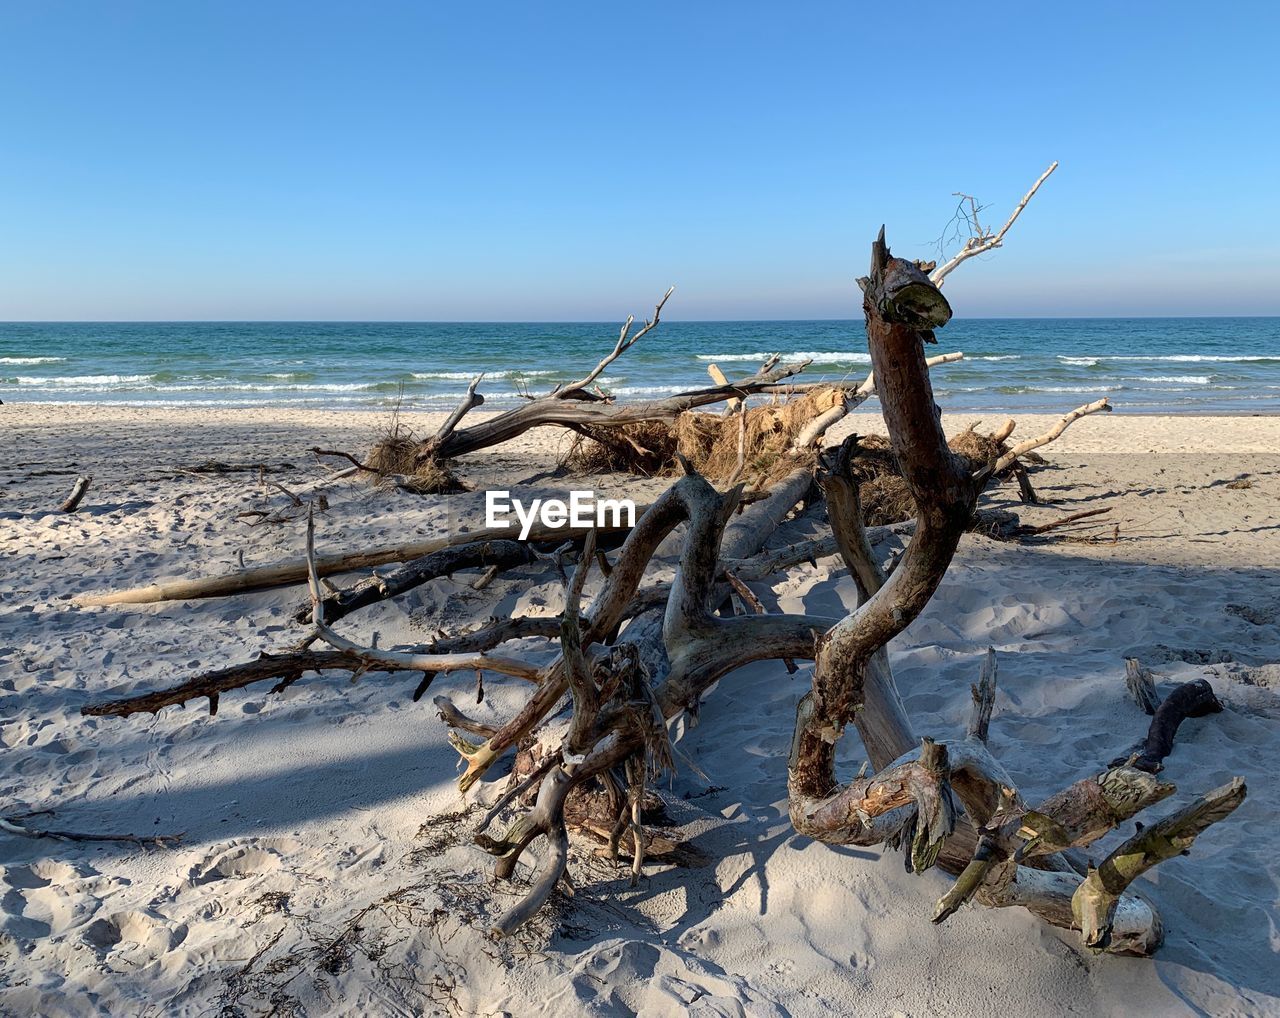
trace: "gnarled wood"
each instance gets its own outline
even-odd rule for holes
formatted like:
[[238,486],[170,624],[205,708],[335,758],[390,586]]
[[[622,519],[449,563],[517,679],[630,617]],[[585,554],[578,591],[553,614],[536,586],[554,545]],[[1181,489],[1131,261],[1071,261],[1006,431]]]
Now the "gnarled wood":
[[997,662],[994,648],[989,647],[982,666],[979,682],[971,687],[973,709],[968,728],[968,736],[985,744],[988,738],[989,726],[994,706],[997,677]]
[[1126,687],[1132,699],[1149,715],[1154,715],[1161,702],[1161,698],[1155,688],[1154,677],[1150,669],[1143,666],[1137,658],[1125,658],[1125,679]]
[[[333,649],[304,650],[212,672],[171,689],[84,708],[89,714],[124,714],[206,696],[215,711],[219,693],[271,676],[280,689],[314,668],[423,672],[416,700],[437,672],[477,669],[533,682],[528,701],[503,724],[472,719],[444,696],[435,701],[467,766],[459,786],[465,792],[511,748],[537,746],[533,769],[489,811],[475,840],[496,858],[495,876],[510,879],[526,849],[541,838],[545,848],[526,897],[493,930],[508,935],[547,901],[566,870],[570,795],[576,820],[606,839],[615,855],[629,834],[633,881],[652,842],[641,824],[649,783],[675,765],[668,723],[683,713],[695,715],[712,686],[752,661],[814,659],[812,687],[799,701],[788,767],[789,813],[797,832],[828,843],[903,846],[913,872],[939,864],[960,875],[936,906],[937,923],[971,902],[992,907],[1021,905],[1055,925],[1080,927],[1089,946],[1147,954],[1160,942],[1160,916],[1129,886],[1137,875],[1180,852],[1206,827],[1229,814],[1246,794],[1239,779],[1133,837],[1087,874],[1067,850],[1088,846],[1175,790],[1154,777],[1181,720],[1218,707],[1208,683],[1189,683],[1158,707],[1142,753],[1074,783],[1032,808],[985,744],[995,696],[995,651],[988,651],[965,740],[948,745],[916,739],[895,685],[885,646],[921,613],[943,578],[987,481],[1088,413],[1109,409],[1105,400],[1079,408],[1048,432],[996,456],[982,435],[969,459],[952,452],[942,432],[923,347],[951,316],[950,306],[920,265],[892,257],[880,233],[862,286],[873,375],[846,388],[845,408],[875,381],[900,475],[918,510],[907,550],[886,573],[872,550],[849,465],[853,440],[822,459],[817,479],[832,528],[831,539],[759,556],[760,549],[800,502],[815,502],[812,449],[831,421],[824,412],[799,431],[792,471],[748,505],[741,486],[721,492],[683,461],[687,473],[642,513],[612,560],[595,550],[597,527],[579,531],[585,545],[570,576],[560,559],[487,530],[322,560],[314,552],[314,520],[309,520],[305,560],[228,577],[143,588],[87,603],[199,596],[307,579],[312,637]],[[565,607],[560,619],[495,619],[475,632],[442,637],[426,648],[380,649],[343,637],[333,627],[342,615],[457,568],[508,568],[537,558],[552,561],[565,581]],[[538,424],[612,426],[760,393],[805,391],[773,357],[751,378],[644,404],[620,406],[592,387],[607,365],[658,323],[663,304],[634,336],[628,320],[612,353],[581,379],[485,423],[458,427],[478,398],[476,378],[461,405],[418,455],[438,459],[495,443]],[[816,553],[839,553],[857,586],[857,605],[840,620],[770,613],[742,581]],[[841,783],[835,772],[835,746],[852,722],[860,732],[874,773]],[[406,559],[416,560],[336,595],[321,592],[320,575]],[[527,635],[558,641],[560,654],[544,666],[492,650]],[[679,530],[678,564],[670,581],[641,583],[660,545]],[[497,815],[526,806],[501,837],[484,833]],[[754,606],[752,612],[730,614],[725,600],[732,589]],[[604,579],[585,607],[587,572],[598,563]],[[563,538],[572,532],[558,527],[532,539]],[[1010,421],[992,436],[997,446],[1013,432]]]
[[[1185,719],[1201,717],[1224,710],[1206,679],[1197,679],[1179,686],[1156,708],[1142,751],[1131,761],[1130,766],[1155,774],[1163,768],[1163,760],[1171,753],[1178,728]],[[1113,765],[1124,763],[1126,758],[1117,758]]]
[[1098,867],[1092,867],[1072,896],[1072,916],[1086,946],[1102,950],[1111,944],[1116,913],[1122,895],[1137,877],[1162,861],[1186,854],[1196,838],[1211,825],[1225,818],[1242,803],[1247,793],[1243,778],[1236,779],[1202,796],[1187,806],[1144,828],[1112,851]]

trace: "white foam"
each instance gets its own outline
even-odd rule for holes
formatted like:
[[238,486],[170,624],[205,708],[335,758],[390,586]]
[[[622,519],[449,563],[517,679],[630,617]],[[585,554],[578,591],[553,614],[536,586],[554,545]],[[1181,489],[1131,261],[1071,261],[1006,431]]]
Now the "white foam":
[[1040,392],[1051,393],[1082,393],[1109,392],[1121,390],[1124,386],[1117,384],[1115,385],[1078,386],[1045,387],[1037,386],[1029,386],[1019,390],[1026,393]]
[[[1212,355],[1190,354],[1170,354],[1166,355],[1100,355],[1092,360],[1147,362],[1155,361],[1180,362],[1238,362],[1242,363],[1272,361],[1280,361],[1280,354],[1272,355]],[[1060,357],[1058,359],[1074,363],[1072,358]]]
[[[798,352],[780,355],[785,362],[808,360],[816,364],[870,364],[870,355],[865,353],[831,352],[810,352]],[[756,353],[696,355],[697,360],[710,362],[762,362],[776,355],[772,353],[758,352]]]
[[21,366],[66,362],[67,358],[61,357],[43,357],[39,356],[31,357],[4,356],[6,357],[0,357],[0,364],[7,365],[23,365]]
[[686,387],[671,385],[663,386],[625,386],[609,389],[610,395],[653,395],[670,394],[688,391]]
[[975,356],[965,357],[969,360],[994,361],[1016,360],[1021,359],[1021,355],[979,355]]
[[151,375],[91,375],[87,376],[58,376],[50,377],[18,376],[16,380],[18,385],[71,387],[129,384],[150,381]]
[[1063,363],[1078,366],[1092,367],[1098,365],[1099,361],[1098,357],[1073,357],[1060,355],[1056,358]]
[[337,384],[315,383],[267,383],[233,382],[182,384],[155,382],[150,375],[100,375],[44,378],[19,375],[16,380],[19,385],[48,390],[69,389],[98,392],[119,391],[123,389],[149,391],[161,393],[182,392],[277,392],[302,391],[327,392],[354,392],[375,390],[380,383],[351,383]]
[[1151,382],[1165,382],[1182,384],[1187,385],[1207,385],[1210,381],[1210,376],[1198,376],[1176,375],[1174,376],[1140,376],[1132,380]]
[[[434,371],[426,372],[412,372],[412,378],[420,380],[433,380],[437,379],[452,380],[471,380],[480,372]],[[548,369],[534,369],[530,370],[515,369],[511,370],[485,373],[487,378],[507,378],[540,377],[555,375],[556,371]]]

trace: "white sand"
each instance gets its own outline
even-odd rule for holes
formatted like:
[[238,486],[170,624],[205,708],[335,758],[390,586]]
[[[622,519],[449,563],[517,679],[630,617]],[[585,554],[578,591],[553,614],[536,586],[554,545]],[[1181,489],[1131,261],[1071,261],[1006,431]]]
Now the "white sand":
[[[723,680],[679,747],[686,758],[667,792],[711,866],[649,871],[637,890],[583,843],[570,864],[578,894],[513,942],[494,946],[477,931],[520,890],[488,884],[488,858],[471,846],[454,780],[456,760],[429,700],[410,702],[416,676],[309,677],[274,697],[263,683],[225,696],[215,718],[203,702],[125,719],[82,719],[79,706],[106,696],[141,691],[296,641],[296,588],[218,600],[114,609],[75,609],[68,595],[257,563],[299,551],[301,522],[250,528],[235,513],[288,505],[283,494],[261,495],[256,473],[179,474],[204,460],[294,466],[271,476],[290,486],[317,474],[308,445],[363,449],[378,417],[355,413],[1,406],[0,493],[0,808],[5,816],[48,808],[30,826],[185,835],[181,847],[166,852],[0,836],[0,1011],[16,1014],[416,1013],[800,1015],[1280,1014],[1280,863],[1272,847],[1280,798],[1274,779],[1280,715],[1280,419],[1114,416],[1082,420],[1052,450],[1035,483],[1053,505],[1023,509],[1005,487],[988,498],[1037,524],[1083,509],[1110,507],[1100,543],[1004,544],[970,535],[928,611],[892,647],[898,680],[918,730],[944,740],[961,734],[981,654],[992,644],[1000,656],[1000,687],[990,746],[1033,800],[1093,772],[1144,734],[1147,718],[1124,696],[1123,657],[1137,655],[1170,683],[1206,676],[1228,710],[1185,724],[1165,774],[1181,788],[1171,806],[1242,773],[1251,793],[1239,811],[1143,883],[1165,916],[1168,942],[1153,961],[1092,956],[1022,911],[967,908],[940,929],[927,921],[947,877],[906,875],[899,855],[818,845],[793,834],[785,815],[785,759],[796,701],[808,678],[766,663]],[[347,620],[343,631],[389,646],[486,616],[494,589],[508,610],[556,612],[558,583],[516,574],[480,595],[463,574]],[[325,551],[429,534],[467,514],[476,495],[441,501],[339,485],[317,530]],[[852,593],[834,559],[776,578],[771,602],[787,610],[834,614]],[[514,447],[467,462],[463,474],[479,484],[527,476],[550,464],[561,436],[536,432]],[[480,718],[506,718],[524,695],[519,683],[490,680],[482,706],[457,677],[436,682]],[[83,471],[96,479],[77,515],[50,513]],[[843,753],[851,775],[861,758],[853,735]],[[1023,418],[1017,434],[1034,434],[1048,418]],[[777,535],[779,544],[815,527],[802,522]],[[863,413],[850,426],[878,431],[879,418]],[[1247,473],[1251,487],[1230,489],[1224,483]],[[663,484],[636,485],[639,499]],[[492,800],[500,774],[480,794]]]

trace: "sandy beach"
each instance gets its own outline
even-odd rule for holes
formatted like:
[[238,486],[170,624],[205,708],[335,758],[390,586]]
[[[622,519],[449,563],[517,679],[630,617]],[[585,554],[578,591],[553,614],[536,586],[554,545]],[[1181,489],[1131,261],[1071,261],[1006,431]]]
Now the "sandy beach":
[[[916,729],[941,741],[962,735],[983,654],[994,646],[1001,670],[990,747],[1032,802],[1097,769],[1142,738],[1149,721],[1124,690],[1125,657],[1152,667],[1161,686],[1205,677],[1227,710],[1185,723],[1164,775],[1179,786],[1169,807],[1243,774],[1250,794],[1238,811],[1141,883],[1163,912],[1168,940],[1153,961],[1094,955],[1019,909],[966,908],[942,928],[928,922],[946,875],[907,875],[898,854],[819,845],[795,834],[786,816],[786,752],[809,669],[753,664],[720,682],[678,744],[677,775],[661,788],[673,820],[707,857],[704,866],[650,868],[634,890],[624,870],[576,841],[569,868],[577,893],[510,942],[492,943],[482,929],[519,891],[491,883],[469,829],[505,786],[505,767],[464,801],[456,789],[457,756],[429,698],[411,701],[418,675],[312,675],[273,696],[265,683],[223,696],[216,717],[203,701],[127,718],[82,718],[85,703],[169,685],[198,672],[295,644],[305,632],[290,618],[305,592],[298,586],[217,599],[108,608],[78,608],[72,596],[266,563],[301,553],[305,526],[284,492],[343,465],[308,453],[310,446],[364,453],[385,417],[367,412],[0,405],[0,767],[0,814],[36,829],[183,836],[167,850],[0,835],[0,1011],[11,1014],[242,1014],[339,1013],[758,1015],[1280,1014],[1280,863],[1272,848],[1280,797],[1274,777],[1280,727],[1280,417],[1099,415],[1075,423],[1032,477],[1046,504],[1021,505],[1013,484],[990,488],[981,505],[1012,510],[1033,527],[1088,509],[1110,510],[1069,540],[1001,541],[970,533],[928,610],[889,648]],[[479,520],[484,487],[534,476],[554,466],[568,446],[564,433],[544,428],[458,466],[475,491],[439,499],[341,481],[327,488],[316,541],[326,552],[403,541]],[[483,620],[498,590],[510,612],[558,615],[563,600],[556,578],[534,568],[503,575],[482,595],[470,573],[436,581],[343,623],[348,636],[383,646],[422,642]],[[834,556],[753,585],[770,608],[832,616],[853,603],[853,585]],[[484,721],[507,718],[524,696],[518,680],[488,682],[478,705],[469,678],[438,678]],[[95,478],[77,513],[55,511],[79,474]],[[877,412],[853,414],[837,433],[884,433]],[[1000,420],[965,412],[943,417],[947,432]],[[778,545],[820,532],[803,517],[774,536]],[[661,478],[625,483],[638,501],[664,489]],[[863,758],[853,734],[840,749],[850,776]],[[1032,435],[1057,418],[1026,414],[1015,434]],[[428,431],[440,415],[405,414],[411,428]],[[623,481],[605,476],[581,483],[616,493]],[[254,511],[282,518],[253,525]]]

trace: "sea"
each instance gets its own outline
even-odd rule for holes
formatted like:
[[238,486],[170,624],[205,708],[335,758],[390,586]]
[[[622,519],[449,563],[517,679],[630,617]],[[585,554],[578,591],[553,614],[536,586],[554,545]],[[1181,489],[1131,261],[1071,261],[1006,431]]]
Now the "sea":
[[[110,323],[0,323],[0,398],[5,404],[36,403],[227,407],[274,406],[382,411],[398,403],[407,409],[439,410],[452,406],[480,371],[487,408],[503,408],[585,374],[614,347],[617,323],[114,322]],[[936,399],[943,409],[969,411],[1060,411],[1107,395],[1119,412],[1280,414],[1280,317],[1217,318],[957,319],[937,333],[938,345],[928,353],[962,351],[965,359],[933,370]],[[812,362],[800,380],[863,378],[870,363],[862,321],[664,321],[603,372],[599,386],[620,400],[657,397],[710,384],[708,366],[715,364],[730,378],[750,376],[768,355]]]

